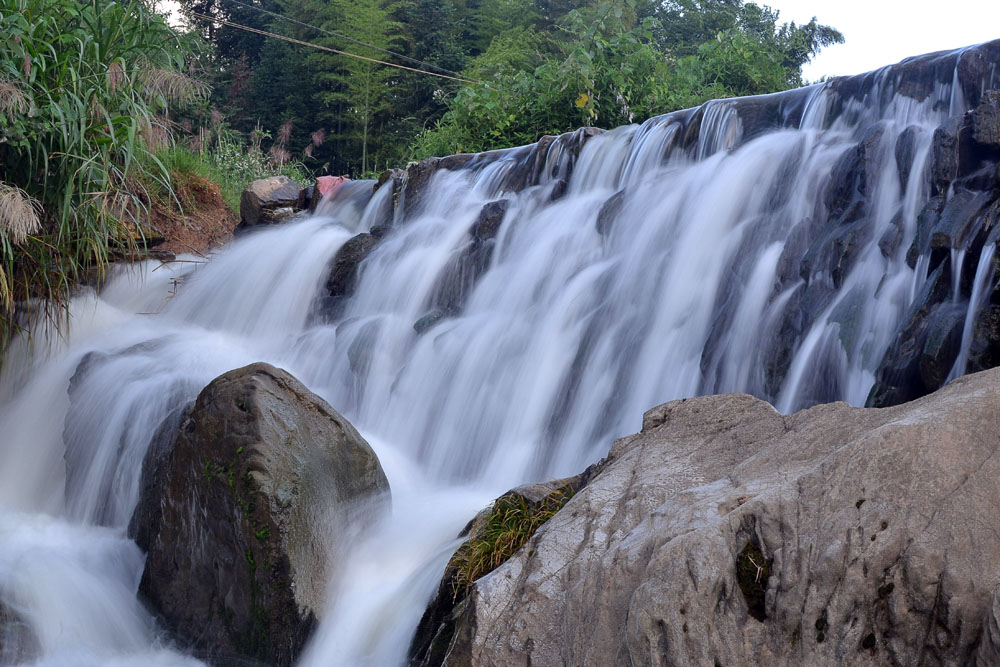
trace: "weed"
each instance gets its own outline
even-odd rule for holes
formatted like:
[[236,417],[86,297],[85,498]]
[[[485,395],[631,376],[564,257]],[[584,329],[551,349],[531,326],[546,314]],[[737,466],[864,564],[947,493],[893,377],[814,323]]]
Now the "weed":
[[478,539],[472,538],[460,547],[452,559],[450,566],[455,568],[455,576],[453,580],[453,592],[456,597],[465,592],[475,581],[496,569],[517,552],[545,522],[549,520],[573,495],[572,487],[566,486],[553,492],[537,504],[531,503],[519,494],[508,494],[497,500]]

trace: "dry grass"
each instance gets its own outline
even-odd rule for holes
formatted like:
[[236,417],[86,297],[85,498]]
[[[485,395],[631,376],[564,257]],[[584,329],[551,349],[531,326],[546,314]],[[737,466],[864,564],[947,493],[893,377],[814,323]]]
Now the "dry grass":
[[30,234],[35,234],[41,230],[41,222],[42,208],[40,203],[18,187],[0,182],[0,232],[15,245],[23,243]]
[[19,114],[26,114],[30,107],[30,102],[24,91],[15,83],[4,78],[0,78],[0,113],[10,118]]

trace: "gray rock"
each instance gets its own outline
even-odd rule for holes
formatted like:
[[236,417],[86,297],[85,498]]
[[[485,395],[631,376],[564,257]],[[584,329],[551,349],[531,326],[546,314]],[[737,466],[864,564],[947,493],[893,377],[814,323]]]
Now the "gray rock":
[[250,226],[275,223],[288,218],[304,205],[305,198],[299,185],[286,176],[276,176],[252,181],[241,194],[240,209],[241,222],[245,225]]
[[985,93],[980,103],[972,113],[973,129],[973,140],[983,146],[994,149],[1000,149],[1000,90],[992,90]]
[[278,665],[291,665],[324,609],[327,583],[336,564],[337,547],[350,539],[364,513],[379,511],[388,500],[388,482],[374,453],[351,424],[285,371],[260,362],[222,375],[207,386],[192,405],[164,421],[144,462],[142,493],[129,530],[148,555],[139,590],[175,636],[213,663],[247,657]]
[[986,665],[994,665],[1000,652],[1000,517],[995,506],[1000,489],[1000,369],[958,379],[931,396],[889,409],[858,409],[842,403],[820,405],[786,417],[747,395],[714,396],[667,403],[646,413],[641,433],[616,441],[602,471],[541,528],[513,558],[474,584],[443,661],[444,665],[602,665]]

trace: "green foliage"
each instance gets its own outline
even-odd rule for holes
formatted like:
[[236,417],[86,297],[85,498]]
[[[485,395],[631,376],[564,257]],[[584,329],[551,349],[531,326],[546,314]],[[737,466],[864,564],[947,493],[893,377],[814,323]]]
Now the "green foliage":
[[452,559],[449,568],[454,568],[455,574],[453,584],[456,596],[466,590],[477,580],[500,566],[518,551],[544,523],[550,519],[573,495],[572,487],[566,486],[555,491],[537,504],[529,503],[522,495],[512,494],[501,497],[495,502],[478,539],[472,539],[461,546]]
[[[232,128],[246,135],[258,123],[270,128],[293,122],[288,149],[313,172],[365,174],[402,163],[403,159],[498,148],[535,141],[539,136],[572,130],[581,125],[617,126],[721,97],[772,92],[801,84],[801,66],[824,46],[844,40],[838,31],[813,21],[805,25],[781,24],[776,10],[742,0],[364,0],[245,0],[259,8],[277,13],[277,17],[224,0],[180,0],[189,9],[362,56],[442,73],[442,69],[473,79],[473,84],[393,69],[374,63],[276,41],[196,22],[216,48],[215,102]],[[325,135],[325,144],[310,140],[316,130]]]
[[23,192],[28,207],[41,212],[37,225],[30,225],[30,234],[18,234],[6,217],[0,222],[0,335],[5,338],[15,324],[14,304],[42,303],[46,309],[62,303],[74,283],[92,266],[100,273],[114,256],[131,254],[143,241],[143,221],[147,199],[141,183],[155,181],[169,188],[166,171],[147,147],[163,140],[167,132],[157,114],[172,104],[183,104],[203,93],[203,87],[182,73],[184,51],[174,31],[140,1],[0,0],[0,22],[5,36],[0,41],[0,82],[15,103],[0,104],[0,182]]

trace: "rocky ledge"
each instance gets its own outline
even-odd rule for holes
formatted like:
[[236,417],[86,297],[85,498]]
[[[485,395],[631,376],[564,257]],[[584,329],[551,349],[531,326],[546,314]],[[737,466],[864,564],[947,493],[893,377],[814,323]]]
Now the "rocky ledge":
[[[935,393],[905,405],[882,409],[853,408],[843,403],[821,405],[787,416],[747,394],[712,396],[667,403],[645,413],[641,432],[617,441],[595,477],[575,495],[506,563],[474,583],[455,617],[447,646],[432,664],[525,666],[584,665],[1000,665],[1000,512],[1000,369],[957,379]],[[415,647],[442,635],[425,625]]]

